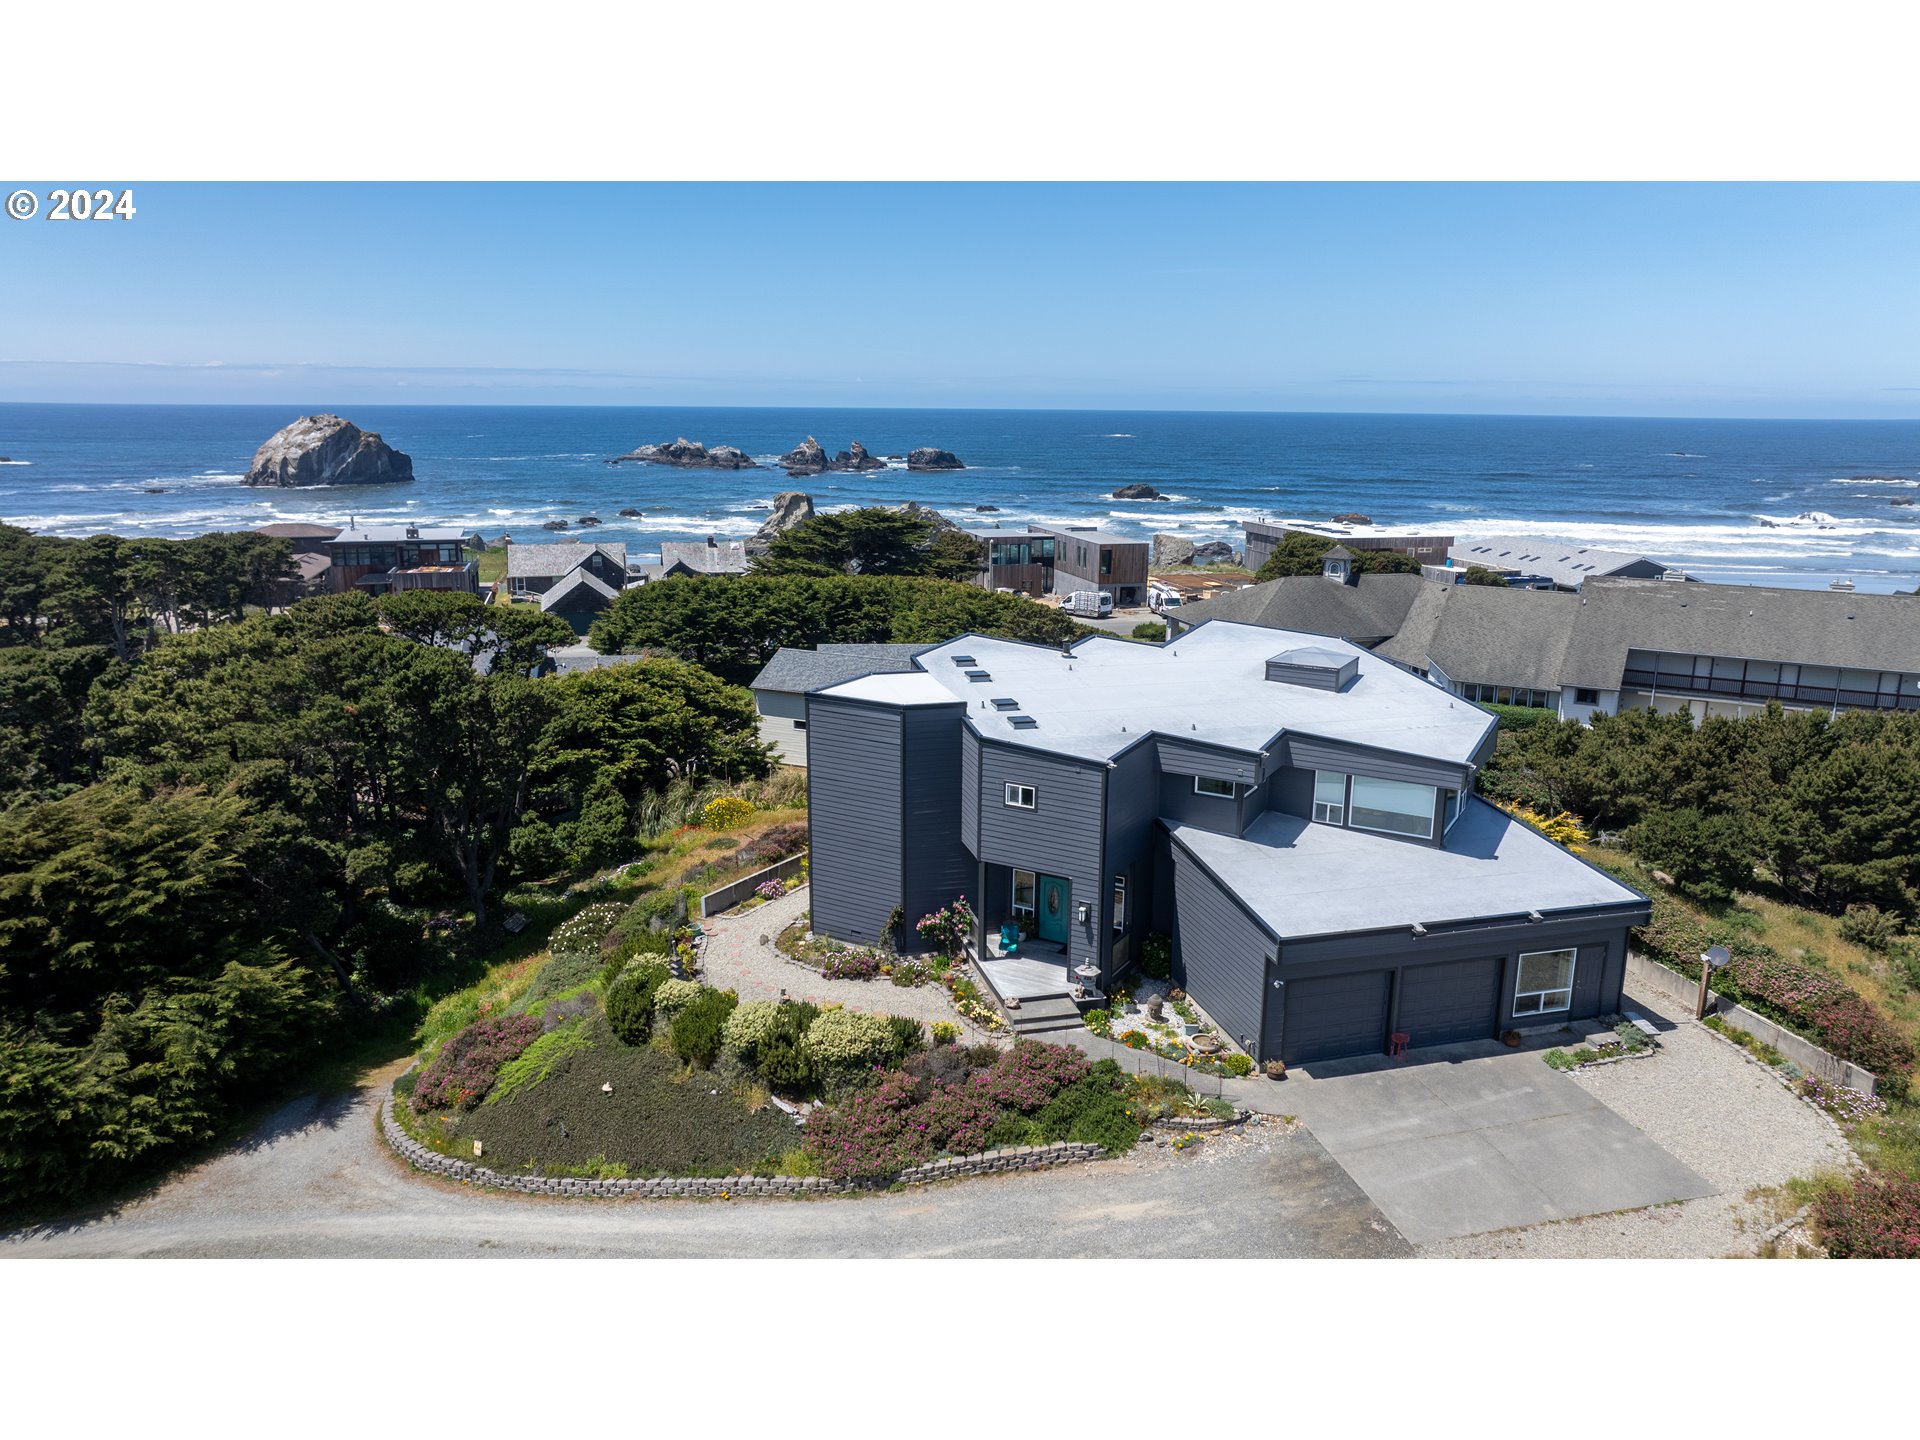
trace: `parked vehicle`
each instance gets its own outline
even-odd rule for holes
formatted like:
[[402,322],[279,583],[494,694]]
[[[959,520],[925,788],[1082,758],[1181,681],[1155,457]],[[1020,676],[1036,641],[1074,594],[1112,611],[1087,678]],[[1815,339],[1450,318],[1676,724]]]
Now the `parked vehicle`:
[[1154,582],[1149,585],[1148,603],[1151,610],[1157,614],[1179,607],[1184,603],[1180,592],[1170,586],[1158,582]]
[[1104,591],[1076,591],[1069,594],[1062,608],[1066,613],[1088,617],[1106,617],[1112,615],[1114,605],[1112,593]]

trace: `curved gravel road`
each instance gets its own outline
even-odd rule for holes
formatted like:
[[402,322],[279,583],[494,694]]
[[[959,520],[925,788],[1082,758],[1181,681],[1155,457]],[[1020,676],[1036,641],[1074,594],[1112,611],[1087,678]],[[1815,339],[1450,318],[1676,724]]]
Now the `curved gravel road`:
[[1078,1256],[1309,1257],[1407,1255],[1411,1249],[1307,1131],[1268,1120],[1177,1154],[1160,1144],[1113,1161],[861,1197],[746,1201],[548,1200],[480,1192],[412,1173],[378,1135],[376,1103],[401,1065],[368,1076],[359,1090],[329,1098],[307,1097],[286,1106],[237,1148],[161,1184],[151,1195],[111,1210],[0,1236],[0,1256],[347,1257],[585,1256],[630,1257]]

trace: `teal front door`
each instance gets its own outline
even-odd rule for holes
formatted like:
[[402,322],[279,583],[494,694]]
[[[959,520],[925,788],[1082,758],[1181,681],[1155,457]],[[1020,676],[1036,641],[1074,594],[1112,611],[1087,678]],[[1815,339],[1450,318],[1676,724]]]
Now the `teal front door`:
[[1037,882],[1036,927],[1040,939],[1065,944],[1068,936],[1067,917],[1069,886],[1066,880],[1056,877],[1040,875]]

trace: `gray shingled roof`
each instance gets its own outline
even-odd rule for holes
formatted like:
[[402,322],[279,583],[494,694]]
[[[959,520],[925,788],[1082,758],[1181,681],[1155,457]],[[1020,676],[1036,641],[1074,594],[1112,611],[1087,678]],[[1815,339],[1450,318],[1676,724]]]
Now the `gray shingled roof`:
[[1332,636],[1364,644],[1396,634],[1422,589],[1436,586],[1412,574],[1362,574],[1353,585],[1338,584],[1318,575],[1289,577],[1250,586],[1195,605],[1181,607],[1176,617],[1182,628],[1217,619]]
[[1375,652],[1419,670],[1437,667],[1454,681],[1514,685],[1540,689],[1558,689],[1567,645],[1580,611],[1577,595],[1500,587],[1430,584],[1413,604],[1400,631]]
[[752,689],[792,693],[802,693],[876,673],[901,673],[913,670],[913,656],[929,647],[922,645],[900,644],[825,644],[814,650],[782,646],[750,684]]
[[745,573],[749,564],[743,540],[720,540],[710,545],[706,541],[686,542],[662,542],[662,570],[669,569],[677,563],[695,572],[706,574]]
[[540,609],[548,611],[565,608],[578,591],[584,589],[608,602],[617,599],[619,592],[582,567],[576,567],[554,583],[551,588],[539,596]]
[[626,564],[626,545],[622,542],[593,543],[569,541],[547,543],[513,544],[507,547],[507,574],[509,578],[537,578],[562,576],[574,569],[596,550],[605,554],[624,571]]
[[1579,614],[1567,646],[1561,684],[1609,689],[1618,687],[1629,649],[1920,673],[1920,598],[1905,596],[1597,577],[1586,582],[1577,598]]

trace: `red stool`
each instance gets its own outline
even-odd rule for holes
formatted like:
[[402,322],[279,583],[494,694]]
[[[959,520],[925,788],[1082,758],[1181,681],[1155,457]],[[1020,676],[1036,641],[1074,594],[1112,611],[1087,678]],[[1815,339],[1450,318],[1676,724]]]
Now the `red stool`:
[[1388,1054],[1390,1058],[1400,1059],[1406,1056],[1411,1036],[1403,1031],[1390,1034]]

